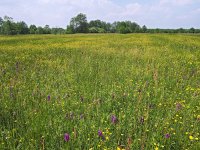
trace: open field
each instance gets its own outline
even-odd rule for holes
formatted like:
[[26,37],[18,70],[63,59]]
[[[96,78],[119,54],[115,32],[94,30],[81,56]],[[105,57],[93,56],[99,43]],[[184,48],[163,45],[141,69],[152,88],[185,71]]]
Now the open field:
[[79,34],[77,35],[52,35],[0,36],[0,149],[25,149],[29,150],[36,149],[87,149],[85,150],[94,149],[131,149],[135,150],[139,149],[146,150],[156,149],[175,150],[196,150],[200,149],[200,49],[200,35],[178,34],[140,34],[118,35],[120,34],[84,35]]

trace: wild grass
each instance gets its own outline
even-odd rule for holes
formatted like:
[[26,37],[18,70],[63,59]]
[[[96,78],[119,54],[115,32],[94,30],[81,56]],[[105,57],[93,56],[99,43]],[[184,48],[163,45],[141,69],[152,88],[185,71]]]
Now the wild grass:
[[148,150],[152,149],[189,150],[196,150],[200,149],[199,135],[200,131],[200,35],[178,34],[134,34],[124,35],[112,34],[92,35],[88,34],[84,35],[79,34],[77,35],[37,35],[15,36],[0,36],[0,149],[87,149],[128,149],[135,149]]

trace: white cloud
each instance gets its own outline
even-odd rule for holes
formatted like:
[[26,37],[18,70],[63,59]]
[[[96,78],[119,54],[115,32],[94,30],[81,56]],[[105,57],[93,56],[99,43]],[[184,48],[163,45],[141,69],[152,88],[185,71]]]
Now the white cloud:
[[[36,1],[28,0],[0,0],[0,16],[8,15],[12,17],[16,20],[23,20],[29,24],[34,24],[43,26],[48,23],[51,26],[60,26],[65,27],[69,23],[70,19],[76,15],[81,12],[87,14],[88,20],[99,19],[111,22],[119,20],[129,20],[138,22],[141,25],[145,24],[151,27],[179,27],[182,22],[188,18],[190,18],[190,22],[186,26],[198,26],[200,23],[196,14],[199,14],[199,9],[193,9],[194,6],[200,5],[200,0],[158,0],[153,3],[148,2],[144,4],[140,1],[133,0],[134,2],[130,0],[128,3],[121,5],[116,3],[112,0],[34,0]],[[184,10],[185,7],[189,7],[192,6],[191,8]],[[190,16],[187,14],[191,14]]]
[[194,3],[194,0],[160,0],[160,5],[170,5],[179,6],[188,5]]

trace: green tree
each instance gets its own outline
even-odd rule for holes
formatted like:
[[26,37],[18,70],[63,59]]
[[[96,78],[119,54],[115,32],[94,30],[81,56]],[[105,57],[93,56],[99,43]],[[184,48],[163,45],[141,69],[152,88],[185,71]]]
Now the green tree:
[[97,20],[94,20],[90,21],[88,25],[89,25],[89,32],[94,33],[101,33],[110,32],[111,26],[111,24],[109,23],[103,22],[105,21]]
[[16,30],[16,25],[13,20],[13,18],[6,16],[5,15],[4,20],[2,26],[2,33],[8,35],[12,35],[17,33]]
[[147,28],[144,24],[142,27],[142,32],[145,33],[147,32]]
[[26,23],[22,21],[17,23],[16,24],[16,30],[17,34],[28,34],[29,33],[29,29]]
[[190,34],[191,33],[195,33],[195,29],[193,27],[189,29]]
[[65,34],[65,30],[62,28],[52,28],[51,30],[51,34]]
[[71,19],[69,29],[70,27],[70,29],[75,31],[75,33],[87,33],[88,31],[88,27],[87,18],[85,14],[79,13],[81,14],[79,14],[75,17]]
[[183,28],[179,28],[178,31],[178,33],[184,33],[184,29]]
[[44,34],[44,29],[40,26],[39,26],[36,31],[36,34]]
[[98,28],[96,27],[90,27],[89,30],[90,33],[98,33]]
[[117,22],[117,24],[116,28],[117,32],[124,34],[132,32],[131,31],[130,26],[131,25],[127,24],[131,22],[127,22],[121,21],[123,22]]
[[36,34],[37,28],[35,25],[30,25],[29,30],[30,30],[30,34]]
[[51,34],[51,30],[49,26],[50,25],[45,25],[44,29],[42,30],[44,30],[44,34]]
[[66,31],[67,34],[74,34],[75,33],[75,29],[73,25],[68,25]]

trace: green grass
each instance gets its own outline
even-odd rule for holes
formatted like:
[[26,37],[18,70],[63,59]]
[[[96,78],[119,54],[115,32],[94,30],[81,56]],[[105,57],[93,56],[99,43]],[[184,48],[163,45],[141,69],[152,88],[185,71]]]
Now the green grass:
[[[148,150],[152,149],[179,150],[196,150],[200,149],[199,135],[200,131],[200,35],[178,34],[132,34],[126,35],[110,34],[95,35],[86,34],[80,35],[44,35],[10,36],[0,36],[0,149],[87,149],[118,149],[122,148],[131,149],[142,149]],[[115,115],[119,121],[116,124],[111,122],[111,115]],[[64,139],[64,133],[70,134],[70,139],[67,143]],[[105,140],[98,136],[98,130],[102,130]],[[164,137],[167,134],[171,134],[169,138]]]

